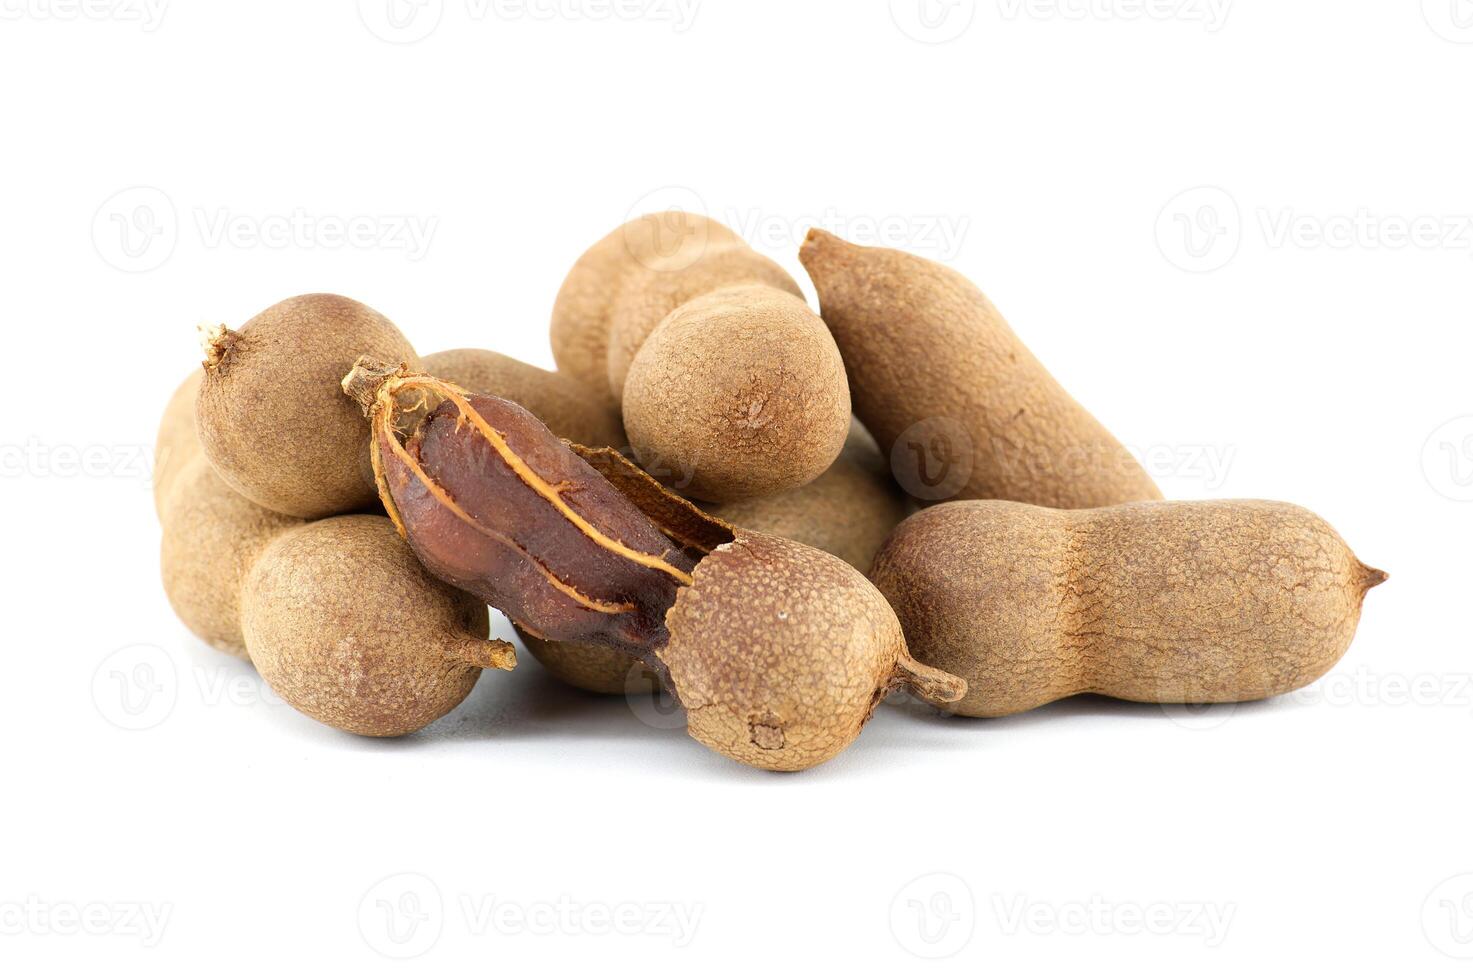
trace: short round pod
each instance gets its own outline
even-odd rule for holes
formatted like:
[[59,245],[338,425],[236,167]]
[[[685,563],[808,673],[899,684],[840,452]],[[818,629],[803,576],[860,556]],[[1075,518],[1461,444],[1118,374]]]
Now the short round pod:
[[197,401],[197,431],[205,453],[235,491],[266,508],[298,517],[318,518],[372,507],[376,496],[368,455],[367,426],[360,412],[342,398],[339,382],[359,355],[367,354],[396,363],[419,364],[414,350],[397,328],[381,314],[349,298],[327,294],[309,294],[285,300],[256,315],[237,331],[218,326],[206,332],[205,376]]
[[799,543],[738,529],[732,542],[716,549],[696,565],[693,584],[681,589],[667,616],[669,643],[653,653],[665,667],[674,696],[687,709],[689,734],[720,754],[760,769],[801,771],[831,759],[852,743],[887,692],[904,685],[922,696],[945,702],[957,700],[964,687],[956,678],[918,663],[908,654],[900,623],[877,589],[850,564]]
[[386,517],[359,515],[320,520],[280,534],[261,554],[248,574],[242,599],[243,633],[254,664],[275,692],[296,709],[332,727],[360,735],[395,736],[415,732],[454,709],[469,694],[482,668],[510,669],[514,664],[514,647],[490,638],[486,605],[429,577]]
[[738,286],[768,290],[802,300],[802,291],[789,274],[773,261],[738,240],[709,245],[696,241],[671,256],[663,256],[638,265],[625,276],[609,309],[608,381],[612,394],[622,398],[635,357],[661,322],[683,305],[711,293]]
[[925,509],[900,524],[877,558],[871,577],[900,617],[910,649],[919,660],[968,680],[968,694],[946,710],[978,718],[1009,715],[1078,693],[1096,693],[1141,703],[1235,703],[1279,695],[1313,682],[1336,664],[1353,639],[1365,593],[1387,576],[1360,563],[1326,521],[1295,505],[1262,501],[1144,502],[1090,510],[1062,511],[1003,501],[958,501]]
[[422,360],[425,372],[472,391],[494,395],[522,405],[561,438],[586,446],[621,448],[626,442],[618,413],[599,390],[571,375],[550,372],[493,351],[470,348],[463,348],[426,355]]
[[248,655],[241,625],[241,599],[244,580],[257,556],[283,531],[302,525],[304,520],[273,512],[254,504],[231,489],[202,455],[195,454],[172,476],[160,515],[162,527],[161,567],[164,590],[176,614],[190,631],[214,648],[246,659]]
[[654,329],[635,357],[624,389],[624,422],[634,454],[646,469],[690,498],[717,502],[749,499],[800,487],[822,475],[839,455],[849,430],[850,400],[844,365],[825,325],[802,300],[766,286],[737,286],[708,293],[681,305]]

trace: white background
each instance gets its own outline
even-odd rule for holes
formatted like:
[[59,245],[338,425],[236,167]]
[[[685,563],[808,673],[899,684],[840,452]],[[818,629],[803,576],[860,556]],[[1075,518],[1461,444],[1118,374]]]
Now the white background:
[[[1468,601],[1473,495],[1473,242],[1468,95],[1473,75],[1473,6],[1465,0],[1375,1],[910,0],[824,3],[634,0],[622,7],[431,0],[393,28],[386,0],[246,3],[0,0],[0,323],[4,339],[5,665],[0,690],[0,971],[9,976],[514,975],[837,975],[1237,977],[1249,972],[1465,977],[1473,947]],[[528,657],[514,674],[486,675],[465,705],[418,736],[387,743],[339,735],[275,702],[246,665],[205,649],[176,623],[160,590],[146,457],[165,398],[196,361],[196,321],[234,323],[304,290],[345,292],[390,315],[423,351],[483,345],[550,367],[545,323],[559,281],[582,249],[633,214],[669,203],[705,208],[801,278],[795,247],[809,224],[948,261],[980,283],[1057,377],[1150,464],[1170,497],[1275,497],[1311,506],[1392,582],[1370,595],[1358,640],[1330,677],[1297,696],[1205,713],[1082,699],[998,722],[947,719],[913,706],[886,706],[847,754],[805,775],[747,771],[690,741],[668,715],[562,689]],[[366,233],[343,245],[333,227],[353,219]]]

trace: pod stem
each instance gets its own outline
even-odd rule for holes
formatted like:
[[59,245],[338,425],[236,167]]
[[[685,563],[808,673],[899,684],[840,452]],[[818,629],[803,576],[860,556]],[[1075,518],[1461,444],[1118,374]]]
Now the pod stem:
[[205,358],[204,365],[209,370],[221,369],[228,359],[239,338],[239,334],[229,329],[224,323],[212,324],[202,322],[197,325],[200,343]]
[[515,647],[507,641],[496,639],[481,639],[470,637],[463,637],[455,639],[445,652],[445,656],[450,660],[486,669],[512,670],[516,665]]
[[905,686],[918,696],[930,702],[950,703],[960,700],[967,692],[967,683],[964,679],[917,661],[903,646],[897,661],[896,682]]
[[1362,592],[1366,592],[1388,581],[1389,573],[1372,567],[1360,564]]

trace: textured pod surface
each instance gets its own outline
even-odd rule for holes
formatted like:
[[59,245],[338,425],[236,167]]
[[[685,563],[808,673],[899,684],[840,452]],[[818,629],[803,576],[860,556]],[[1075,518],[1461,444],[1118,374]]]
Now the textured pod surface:
[[[966,477],[950,495],[959,498],[998,498],[1061,508],[1087,508],[1162,497],[1157,486],[1121,444],[1056,381],[1022,343],[980,290],[963,276],[939,264],[897,250],[858,247],[817,229],[810,232],[800,256],[819,293],[822,315],[841,349],[853,388],[854,410],[887,454],[917,424],[940,424],[950,443],[934,451],[945,456],[945,465],[963,467]],[[928,453],[932,437],[916,441],[916,452]]]
[[1320,677],[1338,661],[1352,641],[1365,592],[1386,576],[1361,564],[1326,522],[1298,506],[1264,501],[1147,502],[1083,511],[1059,511],[1002,501],[959,501],[928,508],[902,523],[876,559],[872,577],[900,618],[916,658],[968,679],[968,695],[947,710],[976,717],[1004,716],[1078,693],[1091,692],[1141,702],[1206,703],[1252,700],[1290,692]]
[[699,245],[699,254],[693,257],[684,251],[639,265],[627,274],[609,310],[607,376],[611,393],[621,398],[635,357],[660,322],[687,302],[733,285],[763,286],[802,300],[801,289],[779,265],[740,242]]
[[594,387],[570,375],[550,372],[493,351],[465,348],[427,355],[422,359],[425,372],[471,391],[500,397],[525,407],[559,437],[586,446],[622,448],[626,441],[618,413],[603,393],[602,386]]
[[164,590],[175,612],[190,631],[212,647],[240,657],[247,656],[241,621],[241,597],[243,582],[251,566],[264,548],[281,532],[305,523],[300,519],[280,514],[253,504],[230,488],[202,455],[195,453],[172,478],[159,515],[162,524],[161,567]]
[[361,735],[394,736],[416,731],[452,710],[469,694],[482,667],[511,667],[510,645],[488,639],[488,612],[482,603],[429,577],[387,519],[361,514],[313,522],[279,535],[261,554],[248,573],[242,606],[244,635],[255,666],[274,691],[295,708],[332,727]]
[[667,618],[671,642],[660,652],[677,698],[687,709],[689,733],[708,747],[739,762],[769,770],[792,771],[809,768],[835,756],[855,739],[883,696],[899,683],[910,683],[937,696],[954,700],[963,688],[955,679],[915,664],[907,653],[899,622],[879,592],[852,566],[807,546],[753,532],[738,531],[736,540],[713,551],[696,568],[694,584],[682,589]]
[[[844,450],[830,469],[808,485],[782,494],[705,508],[707,514],[733,526],[795,541],[834,555],[867,574],[876,553],[893,529],[913,510],[892,479],[872,439],[859,423],[853,422]],[[583,690],[603,694],[626,694],[625,679],[640,662],[638,657],[620,650],[579,645],[536,642],[528,639],[528,649],[555,677]]]
[[624,389],[624,420],[633,450],[642,465],[696,499],[723,502],[780,493],[811,482],[829,468],[843,448],[850,424],[850,395],[843,362],[826,327],[803,300],[767,286],[738,286],[707,293],[678,307],[650,335],[635,358]]
[[912,507],[893,479],[871,436],[855,421],[841,454],[831,467],[811,483],[784,493],[707,507],[708,512],[732,525],[800,542],[838,557],[865,574],[869,571],[875,555],[893,529],[912,512]]
[[619,649],[595,644],[546,641],[520,630],[519,635],[534,658],[559,681],[589,693],[605,695],[650,694],[659,692],[661,680],[646,668],[638,657]]
[[367,354],[395,363],[419,364],[412,346],[390,321],[362,304],[338,295],[309,294],[282,301],[254,317],[237,331],[226,331],[213,337],[197,406],[198,433],[205,452],[228,483],[251,501],[281,513],[312,519],[371,507],[376,497],[368,459],[368,428],[362,414],[343,398],[338,383],[360,355]]
[[559,370],[589,385],[590,393],[604,393],[608,384],[608,348],[610,308],[626,275],[655,261],[680,255],[692,262],[708,247],[739,242],[735,232],[701,215],[675,211],[643,215],[628,222],[593,245],[578,259],[563,283],[554,304],[550,332],[553,354]]
[[165,408],[155,442],[152,485],[156,514],[162,518],[164,502],[169,486],[190,460],[201,452],[195,425],[195,405],[204,374],[199,370],[194,370],[181,384],[172,395]]

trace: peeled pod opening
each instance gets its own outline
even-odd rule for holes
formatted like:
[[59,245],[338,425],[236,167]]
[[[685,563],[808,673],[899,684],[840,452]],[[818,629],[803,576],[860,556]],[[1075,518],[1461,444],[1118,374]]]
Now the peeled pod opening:
[[887,691],[904,684],[931,701],[955,701],[965,693],[965,681],[912,659],[889,604],[862,574],[837,558],[791,541],[733,528],[671,493],[615,451],[566,444],[514,402],[478,394],[405,367],[361,357],[342,385],[370,417],[373,465],[380,495],[394,522],[429,572],[504,612],[519,628],[543,640],[610,645],[639,655],[687,710],[691,735],[723,755],[760,768],[798,771],[827,760],[851,743]]

